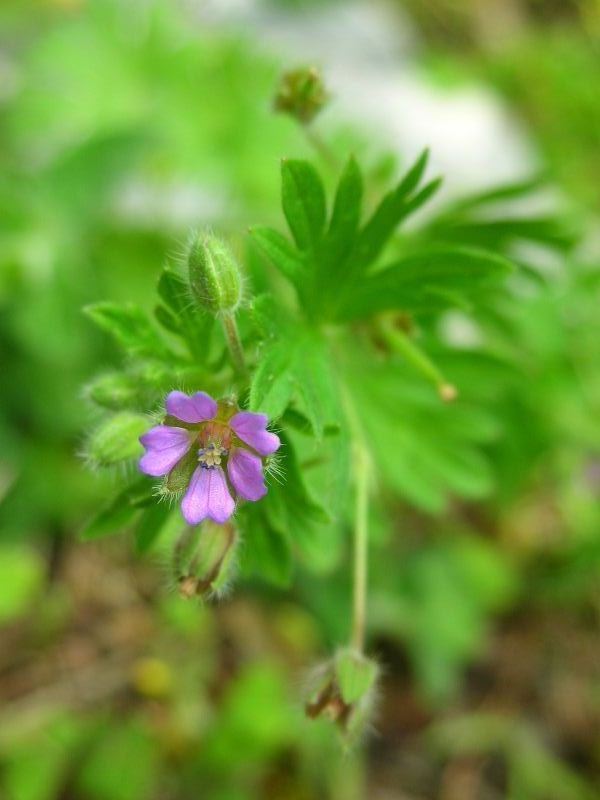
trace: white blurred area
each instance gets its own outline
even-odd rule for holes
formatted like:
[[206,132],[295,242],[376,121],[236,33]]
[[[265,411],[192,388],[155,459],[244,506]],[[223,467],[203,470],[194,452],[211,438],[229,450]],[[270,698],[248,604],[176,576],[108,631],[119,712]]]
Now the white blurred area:
[[187,0],[186,6],[206,25],[226,28],[251,36],[290,65],[312,63],[322,69],[335,101],[323,120],[324,126],[338,118],[355,123],[361,130],[402,155],[404,161],[409,162],[428,145],[431,149],[430,171],[445,175],[444,192],[446,197],[522,178],[534,172],[538,166],[535,151],[524,131],[499,98],[485,86],[475,84],[453,88],[436,86],[418,66],[419,42],[416,31],[398,6],[371,0],[318,4],[289,9],[258,0]]

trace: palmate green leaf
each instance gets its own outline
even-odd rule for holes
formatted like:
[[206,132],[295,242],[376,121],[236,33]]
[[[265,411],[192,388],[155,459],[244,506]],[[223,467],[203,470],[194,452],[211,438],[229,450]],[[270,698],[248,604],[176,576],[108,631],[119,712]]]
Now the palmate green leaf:
[[544,186],[544,176],[539,175],[524,180],[500,185],[490,189],[475,193],[454,201],[444,213],[452,213],[469,211],[509,200],[517,200],[525,197]]
[[502,280],[513,268],[512,263],[505,258],[475,248],[453,247],[438,247],[415,253],[372,275],[365,278],[355,286],[352,293],[344,302],[338,313],[339,319],[348,320],[369,316],[387,310],[398,309],[416,312],[433,310],[451,305],[455,297],[468,297],[493,283]]
[[297,160],[283,160],[282,165],[282,205],[285,216],[297,246],[300,250],[305,251],[316,246],[320,240],[324,230],[326,218],[326,206],[324,186],[316,170],[309,162]]
[[166,358],[170,357],[170,351],[158,332],[153,326],[147,316],[139,307],[132,303],[124,304],[109,302],[99,302],[85,307],[84,311],[100,328],[109,333],[128,355],[137,357]]
[[291,343],[284,336],[279,339],[273,339],[266,342],[261,353],[259,363],[253,375],[250,391],[250,407],[255,410],[259,410],[274,419],[280,417],[289,403],[294,390],[294,377],[290,356],[294,353],[290,348]]
[[[494,487],[492,467],[479,446],[487,444],[494,433],[493,419],[486,421],[484,409],[460,398],[453,406],[442,403],[433,388],[421,382],[403,362],[395,360],[382,364],[366,363],[357,353],[353,358],[350,371],[346,373],[371,451],[372,460],[380,476],[387,485],[418,507],[432,513],[442,513],[451,493],[471,499],[486,497]],[[475,427],[470,424],[471,408],[477,421]],[[367,367],[370,375],[368,383],[362,378]]]
[[363,191],[363,178],[359,167],[355,159],[351,157],[348,162],[339,182],[336,193],[330,223],[323,244],[323,257],[332,267],[336,264],[343,264],[347,255],[351,252],[360,222]]
[[310,275],[310,286],[307,296],[310,304],[307,308],[307,315],[312,318],[328,316],[331,308],[335,307],[338,295],[353,277],[349,264],[354,251],[360,222],[363,187],[363,179],[359,168],[354,158],[350,158],[339,180],[330,221],[328,228],[315,251],[311,254]]
[[295,385],[301,401],[303,409],[310,421],[314,432],[318,440],[323,437],[327,424],[340,424],[340,412],[337,394],[334,382],[332,378],[332,363],[321,338],[317,334],[309,335],[299,342],[294,363],[294,371]]
[[259,249],[274,266],[289,280],[297,287],[301,280],[305,265],[298,252],[290,242],[280,233],[265,226],[256,226],[250,229],[250,235]]
[[428,159],[428,152],[426,149],[396,188],[385,196],[363,228],[360,234],[353,257],[354,271],[364,270],[375,261],[383,249],[388,240],[400,223],[427,201],[438,189],[441,181],[437,179],[429,183],[418,192],[414,193],[420,182],[425,170]]
[[282,197],[283,209],[297,249],[284,236],[268,228],[258,227],[250,232],[260,251],[294,284],[307,317],[312,320],[332,318],[346,296],[354,294],[354,285],[376,260],[399,224],[428,200],[441,184],[437,179],[418,189],[426,168],[428,155],[426,150],[394,189],[385,196],[365,225],[360,231],[363,182],[361,171],[354,157],[349,159],[339,181],[328,226],[325,194],[322,182],[314,167],[305,161],[284,161],[282,165]]
[[436,225],[434,229],[435,235],[447,242],[457,241],[464,242],[478,246],[502,250],[513,242],[526,241],[566,251],[577,241],[577,235],[571,227],[563,221],[551,216],[523,217],[504,217],[490,220],[480,219],[455,219]]
[[423,233],[428,241],[454,242],[502,251],[514,242],[527,241],[562,250],[570,248],[578,238],[577,226],[574,222],[558,215],[548,214],[523,214],[506,208],[513,201],[520,202],[528,199],[545,183],[540,176],[528,180],[499,186],[487,191],[467,196],[453,202],[436,214]]
[[274,418],[281,416],[295,395],[300,401],[303,411],[310,422],[316,436],[321,439],[328,424],[338,424],[340,417],[338,401],[332,374],[333,366],[323,339],[317,332],[304,327],[288,325],[284,327],[279,338],[272,338],[264,344],[259,363],[253,376],[250,391],[250,407],[254,410],[261,411]]

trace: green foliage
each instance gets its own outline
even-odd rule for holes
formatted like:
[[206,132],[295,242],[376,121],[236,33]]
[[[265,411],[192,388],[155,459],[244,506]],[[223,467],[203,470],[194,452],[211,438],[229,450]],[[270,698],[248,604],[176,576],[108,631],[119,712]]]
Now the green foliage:
[[282,206],[287,222],[299,251],[310,251],[315,249],[321,240],[326,218],[325,191],[321,180],[317,172],[311,164],[305,161],[287,160],[282,163]]
[[[21,800],[50,800],[69,795],[126,800],[157,796],[259,799],[266,793],[294,796],[351,796],[355,778],[348,758],[336,772],[333,743],[325,726],[306,727],[298,710],[296,669],[340,642],[349,632],[357,439],[369,453],[369,645],[382,650],[384,726],[407,725],[407,740],[416,741],[429,714],[467,704],[474,688],[469,667],[481,669],[496,618],[543,633],[537,613],[559,609],[570,629],[593,618],[599,564],[597,490],[600,333],[597,301],[600,279],[593,243],[578,247],[585,219],[535,209],[548,184],[534,177],[447,202],[428,172],[426,151],[396,179],[396,155],[377,154],[378,143],[330,127],[337,168],[306,161],[307,146],[288,120],[271,115],[268,100],[277,66],[242,37],[197,33],[175,3],[123,4],[102,0],[89,4],[8,3],[0,12],[10,43],[1,109],[0,252],[0,622],[6,626],[0,730],[0,795]],[[284,445],[267,467],[267,497],[236,509],[240,574],[235,599],[221,611],[164,595],[173,581],[173,545],[182,532],[178,498],[186,487],[194,454],[161,485],[137,474],[140,434],[161,421],[164,395],[173,388],[236,397],[242,407],[268,413]],[[550,37],[522,38],[486,56],[485,70],[537,128],[555,175],[594,209],[598,107],[592,47],[565,29]],[[596,770],[581,733],[571,737],[553,721],[552,749],[519,720],[449,717],[443,736],[420,749],[414,763],[432,765],[436,752],[446,759],[501,758],[509,773],[511,797],[591,798],[586,777]],[[235,374],[219,322],[195,304],[178,250],[189,225],[212,226],[238,256],[245,286],[237,320],[250,379]],[[519,709],[540,724],[557,719],[551,658],[531,680],[545,692]],[[337,678],[348,703],[372,684],[372,669],[344,662]],[[145,695],[139,665],[149,658],[166,676],[162,695]],[[593,683],[576,673],[578,711],[594,709]],[[457,387],[455,402],[441,402],[440,385]],[[535,658],[523,647],[516,660],[531,665]],[[280,178],[272,165],[285,153]],[[82,452],[96,469],[83,469]]]
[[251,408],[260,409],[274,418],[281,416],[289,404],[293,395],[297,396],[317,438],[322,438],[326,425],[339,422],[339,402],[332,373],[332,365],[326,342],[319,334],[301,326],[280,330],[279,335],[266,342],[261,353],[261,359],[252,381],[250,393]]
[[511,266],[507,259],[482,250],[458,247],[422,247],[386,267],[374,269],[402,222],[426,203],[440,185],[437,179],[419,188],[426,168],[428,154],[426,150],[393,190],[386,194],[364,225],[360,227],[363,184],[360,168],[354,158],[350,158],[339,180],[328,225],[323,183],[313,166],[307,162],[284,161],[282,167],[282,200],[283,210],[297,249],[276,231],[259,227],[251,231],[257,246],[295,287],[304,312],[309,320],[329,320],[346,321],[369,316],[391,308],[425,314],[448,306],[463,304],[482,290],[497,283],[510,271]]
[[163,357],[169,353],[159,335],[141,309],[133,304],[122,305],[106,302],[102,302],[87,306],[85,310],[89,317],[100,327],[113,336],[115,340],[130,357]]

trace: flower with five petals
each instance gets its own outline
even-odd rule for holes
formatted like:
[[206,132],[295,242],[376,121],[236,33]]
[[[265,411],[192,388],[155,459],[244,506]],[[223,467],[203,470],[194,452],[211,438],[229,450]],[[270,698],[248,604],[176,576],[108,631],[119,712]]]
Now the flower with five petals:
[[170,476],[175,472],[184,479],[185,489],[181,504],[183,516],[189,525],[196,525],[208,518],[218,523],[225,523],[234,513],[236,500],[258,501],[267,491],[263,474],[263,459],[273,454],[280,446],[279,436],[267,430],[268,418],[263,414],[239,410],[229,401],[217,401],[202,391],[189,396],[179,391],[171,391],[166,398],[167,416],[162,424],[154,427],[139,439],[146,450],[138,465],[143,473],[153,476]]

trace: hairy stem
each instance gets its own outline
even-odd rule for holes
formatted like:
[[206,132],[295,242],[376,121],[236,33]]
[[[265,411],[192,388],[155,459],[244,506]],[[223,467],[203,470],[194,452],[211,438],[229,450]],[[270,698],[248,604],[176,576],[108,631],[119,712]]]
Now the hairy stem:
[[243,349],[242,344],[240,339],[234,314],[230,312],[226,312],[221,317],[224,332],[235,370],[241,378],[248,378],[248,372]]
[[368,455],[362,443],[355,443],[354,447],[355,451],[354,461],[355,467],[355,509],[353,589],[353,607],[351,644],[357,651],[362,652],[364,647],[366,620],[367,585],[368,545],[368,512],[369,490],[369,476]]

